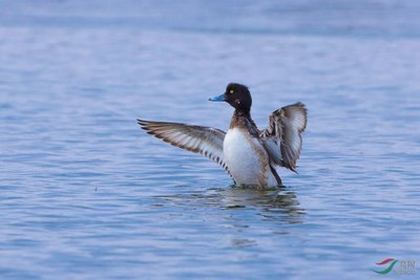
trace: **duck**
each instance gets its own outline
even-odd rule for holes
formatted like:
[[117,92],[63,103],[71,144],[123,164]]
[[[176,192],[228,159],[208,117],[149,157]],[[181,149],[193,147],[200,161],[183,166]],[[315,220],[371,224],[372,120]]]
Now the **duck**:
[[235,108],[227,132],[220,129],[209,127],[172,122],[153,121],[141,119],[137,120],[138,124],[149,134],[179,148],[202,155],[215,162],[225,169],[232,179],[235,186],[250,186],[262,189],[284,186],[276,168],[282,167],[297,173],[297,162],[300,157],[302,146],[302,137],[307,125],[307,110],[304,104],[299,102],[277,109],[269,115],[267,128],[259,130],[251,116],[252,97],[248,87],[239,83],[229,83],[223,94],[207,99],[213,102],[224,102]]

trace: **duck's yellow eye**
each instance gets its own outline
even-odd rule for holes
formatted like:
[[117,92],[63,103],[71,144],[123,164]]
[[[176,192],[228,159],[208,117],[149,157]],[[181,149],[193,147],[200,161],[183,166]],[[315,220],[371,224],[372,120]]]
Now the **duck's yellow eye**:
[[234,90],[232,89],[228,92],[231,94],[235,93],[234,92]]

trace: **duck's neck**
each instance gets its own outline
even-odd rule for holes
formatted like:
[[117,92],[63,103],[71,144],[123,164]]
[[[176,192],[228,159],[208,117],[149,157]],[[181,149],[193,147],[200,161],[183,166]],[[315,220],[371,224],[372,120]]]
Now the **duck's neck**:
[[230,125],[230,128],[241,127],[246,127],[250,124],[248,123],[254,124],[253,119],[252,121],[251,115],[249,109],[248,111],[240,110],[236,109],[232,117]]

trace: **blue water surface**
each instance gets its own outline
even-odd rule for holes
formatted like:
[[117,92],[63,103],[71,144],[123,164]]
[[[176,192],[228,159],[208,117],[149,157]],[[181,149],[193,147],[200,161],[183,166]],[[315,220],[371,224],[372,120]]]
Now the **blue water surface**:
[[[418,1],[377,0],[331,1],[327,0],[247,1],[164,1],[0,0],[0,279],[146,279],[169,278],[254,279],[384,279],[371,270],[384,268],[374,264],[389,257],[420,262],[420,27]],[[280,169],[286,188],[277,192],[232,188],[230,178],[218,166],[202,157],[174,148],[147,135],[136,125],[136,118],[185,122],[227,129],[232,111],[228,105],[207,103],[207,98],[221,93],[229,81],[243,82],[250,87],[254,98],[253,117],[260,127],[266,126],[270,111],[300,100],[309,107],[309,120],[298,175]],[[395,268],[389,276],[415,280],[418,275],[398,275]]]

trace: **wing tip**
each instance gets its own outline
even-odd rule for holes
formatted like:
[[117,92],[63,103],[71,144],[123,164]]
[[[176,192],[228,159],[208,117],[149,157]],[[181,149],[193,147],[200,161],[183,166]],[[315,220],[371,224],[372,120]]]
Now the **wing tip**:
[[151,130],[149,126],[151,123],[152,122],[142,119],[138,118],[137,121],[137,123],[142,129],[147,131],[150,132],[150,130]]
[[282,162],[282,166],[288,169],[297,174],[298,174],[296,163],[297,162],[290,162],[283,160]]
[[141,126],[147,125],[146,124],[146,122],[148,122],[142,119],[138,118],[137,120],[137,124]]

